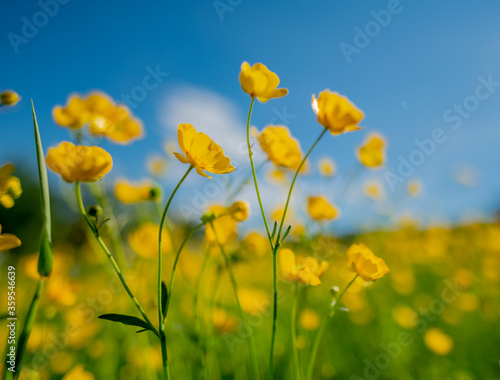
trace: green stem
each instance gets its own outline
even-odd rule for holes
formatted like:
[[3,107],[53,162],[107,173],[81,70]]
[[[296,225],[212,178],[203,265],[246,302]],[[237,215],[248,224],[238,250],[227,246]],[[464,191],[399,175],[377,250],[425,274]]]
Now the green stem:
[[307,372],[306,380],[311,380],[312,378],[317,352],[322,338],[326,330],[328,323],[333,316],[336,310],[340,304],[340,302],[347,291],[357,278],[360,275],[356,274],[354,278],[348,283],[344,289],[340,294],[333,305],[330,309],[328,315],[324,319],[316,336],[313,346]]
[[22,331],[20,335],[17,347],[16,354],[16,360],[14,379],[19,378],[22,368],[22,363],[24,355],[28,341],[35,319],[43,286],[44,281],[43,278],[39,278],[36,290],[30,305]]
[[79,182],[75,182],[75,192],[77,200],[79,210],[84,219],[93,233],[96,240],[99,245],[103,251],[106,255],[112,266],[119,278],[124,288],[134,304],[140,313],[143,317],[146,323],[148,323],[150,329],[159,337],[160,337],[158,332],[151,322],[141,305],[128,286],[124,278],[118,265],[100,236],[98,228],[92,222],[87,214],[82,200],[80,184]]
[[273,244],[271,234],[262,202],[259,189],[258,184],[255,167],[252,156],[253,154],[251,149],[250,138],[250,123],[252,111],[255,100],[255,98],[252,98],[247,119],[247,130],[246,128],[247,136],[247,145],[250,163],[251,165],[253,179],[260,209],[270,244],[272,250],[273,248]]
[[[195,332],[201,344],[196,346],[195,360],[197,364],[200,363],[200,367],[196,366],[196,372],[201,374],[201,368],[206,367],[206,357],[207,359],[206,348],[207,343],[205,334],[202,338],[202,329],[199,314],[198,304],[199,294],[201,283],[202,278],[207,265],[209,261],[210,253],[210,249],[206,249],[204,255],[203,262],[199,273],[195,281],[194,288],[193,303]],[[200,354],[200,345],[202,349],[201,356]]]
[[297,342],[297,310],[299,287],[299,282],[295,282],[295,293],[294,297],[292,310],[291,329],[292,336],[293,352],[294,365],[295,377],[296,380],[300,380],[301,378],[300,367],[299,362]]
[[169,380],[170,378],[165,332],[165,324],[162,309],[161,295],[162,273],[162,236],[163,228],[169,207],[177,191],[188,175],[195,166],[190,165],[186,172],[172,192],[168,200],[163,212],[160,223],[158,239],[158,290],[157,288],[158,296],[158,307],[159,327],[160,339],[162,354],[162,361],[164,377],[164,380]]
[[275,341],[277,317],[277,307],[278,285],[277,262],[278,249],[281,243],[280,238],[289,204],[294,186],[299,173],[312,151],[327,131],[326,127],[321,133],[304,157],[294,175],[290,188],[277,235],[274,245],[273,252],[273,283],[274,287],[273,298],[273,321],[270,356],[269,363],[269,379],[273,378],[274,345]]
[[[215,238],[216,242],[223,256],[225,263],[226,269],[229,275],[230,280],[232,285],[238,309],[242,322],[247,328],[246,316],[241,305],[238,294],[238,289],[234,274],[228,257],[225,251],[223,246],[218,238],[215,228],[212,221],[210,222]],[[259,378],[258,364],[256,351],[255,344],[252,332],[249,332],[247,342],[248,342],[249,350],[252,366],[252,379],[258,380]]]

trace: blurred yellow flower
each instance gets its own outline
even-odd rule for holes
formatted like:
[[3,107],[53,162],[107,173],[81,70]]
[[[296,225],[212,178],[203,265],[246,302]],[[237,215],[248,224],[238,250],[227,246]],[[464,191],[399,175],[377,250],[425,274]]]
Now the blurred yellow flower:
[[367,139],[363,145],[358,149],[358,158],[362,164],[369,168],[377,168],[383,165],[385,160],[385,151],[384,151],[386,144],[384,139],[382,136],[375,134],[371,134]]
[[[213,205],[208,209],[208,214],[214,214],[217,218],[210,223],[206,225],[205,238],[206,241],[213,244],[217,244],[217,239],[223,246],[237,238],[236,225],[236,221],[229,213],[228,208],[218,205]],[[214,228],[212,230],[212,223]]]
[[264,256],[269,250],[269,242],[267,238],[257,232],[251,232],[244,238],[244,243],[249,251],[253,254],[258,257]]
[[300,313],[299,317],[299,321],[301,326],[305,329],[310,331],[314,331],[315,330],[319,327],[320,323],[320,318],[317,312],[311,309],[305,309]]
[[379,181],[369,181],[365,183],[364,188],[364,192],[367,197],[377,200],[380,200],[384,198],[384,191],[382,185]]
[[267,102],[269,99],[274,98],[282,97],[288,94],[288,90],[284,88],[277,88],[280,81],[278,76],[264,65],[260,63],[257,63],[251,66],[247,62],[243,62],[241,66],[241,71],[239,77],[240,83],[243,91],[249,94],[252,98],[256,98],[262,102]]
[[313,94],[312,101],[312,108],[317,115],[317,119],[320,124],[331,132],[331,134],[336,135],[361,129],[358,125],[365,115],[345,97],[335,92],[324,90],[319,95],[317,100]]
[[236,168],[230,164],[230,159],[224,155],[222,148],[211,140],[209,136],[196,130],[191,124],[186,123],[178,125],[178,143],[184,155],[179,153],[174,153],[178,160],[185,164],[193,165],[199,175],[213,179],[203,171],[215,174],[224,174],[233,172]]
[[297,170],[303,158],[299,143],[296,139],[292,137],[287,127],[283,126],[267,126],[258,136],[258,141],[261,147],[268,157],[275,165]]
[[76,146],[70,142],[63,142],[55,148],[49,148],[46,160],[50,169],[62,176],[65,181],[70,183],[75,181],[88,182],[92,182],[101,178],[111,170],[112,166],[112,159],[110,154],[100,147],[92,146],[91,147],[80,145]]
[[422,190],[422,186],[421,182],[416,180],[413,180],[408,182],[408,193],[413,197],[417,197],[421,195]]
[[2,234],[2,227],[0,223],[0,251],[4,251],[12,249],[20,246],[21,242],[19,238],[12,234]]
[[470,292],[461,293],[456,302],[456,308],[465,312],[472,312],[478,309],[480,303],[478,298],[474,293]]
[[286,179],[286,174],[283,170],[279,168],[274,167],[267,172],[267,177],[270,182],[275,182],[273,183],[281,184],[285,183]]
[[99,92],[92,92],[85,98],[75,94],[71,95],[65,107],[60,106],[56,106],[53,111],[53,116],[55,121],[58,125],[75,129],[79,129],[88,123],[89,131],[92,135],[99,136],[103,136],[114,142],[121,144],[127,144],[143,136],[143,127],[141,123],[138,119],[134,118],[129,109],[124,105],[118,105],[106,94]]
[[0,204],[6,208],[10,208],[14,206],[14,200],[20,197],[22,193],[22,189],[21,184],[19,178],[12,176],[15,170],[15,166],[12,164],[6,164],[0,168]]
[[411,329],[415,327],[418,320],[416,312],[410,307],[406,305],[396,305],[392,310],[392,316],[395,322],[401,327],[405,329]]
[[390,271],[383,259],[376,257],[370,249],[363,244],[354,244],[347,250],[347,258],[352,271],[356,273],[364,280],[368,282],[374,281],[385,276]]
[[[139,227],[129,234],[128,240],[131,247],[136,254],[144,258],[149,258],[154,259],[158,257],[158,241],[159,225],[151,222],[147,222],[140,225]],[[162,230],[162,253],[168,253],[172,248],[172,244],[168,233],[164,230]]]
[[167,164],[166,160],[160,155],[156,155],[152,157],[147,161],[147,166],[148,170],[153,176],[158,177],[162,176],[165,172],[166,170]]
[[251,315],[255,315],[262,314],[266,308],[270,305],[270,298],[268,293],[264,290],[246,287],[238,289],[238,297],[242,308],[244,312]]
[[160,194],[159,190],[155,187],[148,181],[144,181],[140,183],[131,183],[126,180],[118,180],[115,184],[115,195],[117,199],[121,202],[125,204],[132,204],[144,201],[156,201]]
[[339,210],[335,206],[331,205],[325,197],[321,196],[309,196],[308,201],[307,209],[311,218],[317,221],[321,221],[332,220],[339,216]]
[[84,365],[80,364],[75,367],[62,378],[62,380],[94,380],[95,378],[93,374],[89,372],[84,370]]
[[334,161],[330,158],[324,158],[319,161],[318,166],[318,167],[320,174],[326,177],[331,177],[335,175],[336,171],[336,165]]
[[293,251],[287,248],[283,248],[278,252],[279,263],[283,279],[290,281],[296,282],[300,281],[301,283],[316,286],[321,283],[320,278],[326,271],[328,268],[328,263],[325,261],[318,262],[314,257],[298,257],[297,260]]
[[228,212],[236,221],[241,222],[247,220],[250,214],[250,204],[246,201],[236,201],[234,204],[229,207]]
[[219,308],[215,308],[212,313],[212,322],[214,326],[216,332],[220,334],[233,332],[237,327],[238,323],[237,319],[233,316],[228,314],[225,310]]
[[453,348],[454,343],[452,338],[444,333],[438,328],[429,328],[425,333],[424,337],[424,341],[429,350],[438,355],[447,355]]
[[0,105],[9,106],[13,106],[17,104],[21,99],[20,95],[14,91],[5,91],[1,93],[0,94]]

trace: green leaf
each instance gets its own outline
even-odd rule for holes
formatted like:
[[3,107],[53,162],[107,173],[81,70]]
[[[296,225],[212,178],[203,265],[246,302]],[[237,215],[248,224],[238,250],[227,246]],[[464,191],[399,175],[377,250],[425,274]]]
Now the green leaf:
[[161,287],[161,299],[162,315],[165,316],[166,309],[167,305],[168,297],[168,291],[166,286],[164,282],[162,280]]
[[290,224],[289,226],[285,232],[281,240],[281,242],[283,242],[290,232],[292,226]]
[[118,314],[105,314],[100,316],[97,318],[115,322],[119,322],[126,325],[137,326],[142,328],[145,330],[150,330],[150,326],[143,320],[139,318],[133,316]]
[[273,229],[271,236],[271,240],[272,238],[273,240],[276,233],[278,221],[275,221]]
[[43,223],[42,228],[38,266],[38,272],[41,277],[48,277],[52,271],[53,261],[53,256],[51,230],[51,222],[50,197],[47,172],[44,154],[33,102],[32,103],[32,111],[34,127],[34,133],[36,146],[37,162],[39,178],[40,194],[41,198],[42,220]]

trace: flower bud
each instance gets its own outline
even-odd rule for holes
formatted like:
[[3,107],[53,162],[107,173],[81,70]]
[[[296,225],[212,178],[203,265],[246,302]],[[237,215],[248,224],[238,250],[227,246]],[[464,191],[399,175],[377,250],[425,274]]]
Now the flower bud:
[[102,215],[103,211],[102,207],[98,205],[94,205],[89,207],[87,212],[89,216],[93,217],[97,217],[96,218]]

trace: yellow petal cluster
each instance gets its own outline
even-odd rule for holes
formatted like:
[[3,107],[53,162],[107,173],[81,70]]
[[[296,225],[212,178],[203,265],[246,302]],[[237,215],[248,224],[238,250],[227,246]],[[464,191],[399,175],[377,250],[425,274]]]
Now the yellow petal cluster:
[[206,225],[205,239],[208,243],[215,244],[219,241],[223,245],[235,240],[237,236],[236,226],[237,228],[237,221],[229,213],[226,207],[218,205],[214,205],[209,208],[208,213],[216,216],[216,219]]
[[138,203],[144,201],[154,201],[158,199],[159,193],[155,187],[150,183],[148,181],[144,181],[140,183],[132,183],[125,180],[118,180],[115,184],[115,196],[121,203],[126,204],[131,204]]
[[424,337],[424,341],[429,350],[433,352],[438,355],[446,355],[453,349],[454,343],[452,338],[444,333],[438,328],[429,328],[425,333]]
[[271,71],[264,65],[260,63],[257,63],[251,66],[246,62],[242,62],[239,78],[241,86],[244,92],[248,93],[252,98],[256,98],[262,102],[267,102],[269,99],[282,97],[288,94],[288,90],[284,88],[277,88],[280,82],[279,77],[275,73]]
[[211,138],[202,132],[198,132],[191,124],[186,123],[178,125],[178,142],[183,154],[179,153],[174,153],[178,160],[183,163],[193,165],[199,175],[213,179],[203,171],[215,174],[226,174],[234,171],[235,167],[230,164],[231,160],[225,156],[221,147],[211,140]]
[[17,92],[9,90],[11,91],[5,91],[1,93],[0,94],[0,105],[9,106],[13,106],[17,104],[21,99],[21,98]]
[[331,134],[336,135],[361,129],[358,125],[364,116],[363,112],[361,111],[345,97],[335,92],[324,90],[319,95],[317,100],[313,94],[312,101],[312,107],[317,115],[317,119],[320,124],[331,132]]
[[21,242],[19,238],[12,234],[2,234],[2,227],[0,223],[0,251],[3,251],[12,249],[20,246]]
[[236,201],[228,210],[229,213],[236,221],[241,222],[247,220],[250,214],[250,206],[248,202],[244,201]]
[[363,244],[354,244],[347,250],[347,258],[352,271],[356,273],[364,280],[368,282],[371,282],[383,277],[390,271],[384,260],[374,255],[374,253],[367,247]]
[[19,178],[12,175],[15,170],[14,164],[6,164],[0,168],[0,203],[3,207],[7,208],[11,208],[14,204],[14,200],[20,197],[22,193],[22,189],[21,184]]
[[332,159],[328,158],[324,158],[319,161],[318,166],[319,171],[321,175],[327,177],[331,177],[335,175],[336,171],[336,167],[335,163]]
[[83,182],[92,182],[101,178],[111,170],[112,166],[112,159],[110,154],[100,147],[92,146],[91,147],[80,145],[76,146],[70,142],[63,142],[54,148],[49,148],[46,160],[49,168],[61,176],[65,181],[70,183],[78,181]]
[[381,183],[378,181],[369,181],[365,183],[364,188],[364,192],[367,197],[377,200],[380,200],[384,198],[384,190]]
[[316,330],[320,325],[321,320],[319,314],[315,311],[311,309],[305,309],[300,313],[299,317],[299,321],[302,327],[307,330],[312,331]]
[[94,380],[95,378],[93,374],[85,370],[83,365],[79,364],[70,371],[64,376],[62,380]]
[[111,98],[105,94],[98,92],[94,92],[85,97],[77,95],[72,95],[68,100],[66,106],[56,106],[53,111],[53,116],[55,121],[58,125],[74,129],[78,129],[88,124],[90,133],[95,136],[103,136],[114,142],[121,144],[127,144],[143,136],[143,128],[141,122],[133,116],[129,109],[124,105],[115,104]]
[[319,285],[321,283],[320,278],[326,271],[328,268],[328,263],[325,261],[318,262],[318,260],[312,257],[298,257],[296,258],[294,252],[290,249],[284,248],[280,250],[278,255],[282,278],[288,281],[296,282],[300,282],[304,284],[315,286]]
[[339,210],[328,201],[325,197],[321,196],[309,196],[308,201],[307,209],[311,218],[317,221],[324,221],[336,219],[339,215]]
[[244,239],[244,243],[248,250],[257,257],[261,257],[265,255],[269,250],[269,243],[268,238],[257,232],[253,231],[248,234]]
[[299,143],[296,139],[292,137],[287,127],[283,126],[267,126],[257,137],[259,143],[264,152],[267,154],[269,160],[273,162],[275,165],[292,169],[297,170],[303,158]]
[[370,136],[365,142],[358,150],[358,158],[362,164],[369,168],[377,168],[383,165],[385,161],[385,149],[386,145],[385,141],[383,137],[379,135],[374,134]]
[[[151,222],[147,222],[142,224],[129,235],[129,243],[133,251],[140,257],[154,259],[158,257],[158,241],[159,225]],[[168,253],[172,248],[172,244],[169,235],[164,229],[162,232],[162,253]]]

